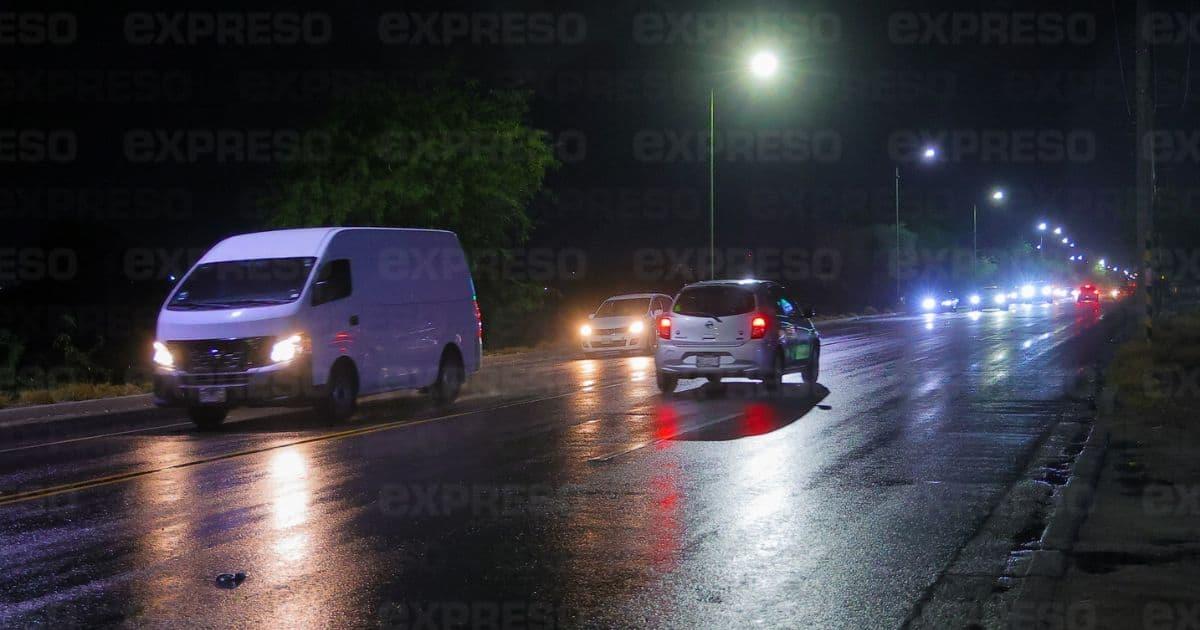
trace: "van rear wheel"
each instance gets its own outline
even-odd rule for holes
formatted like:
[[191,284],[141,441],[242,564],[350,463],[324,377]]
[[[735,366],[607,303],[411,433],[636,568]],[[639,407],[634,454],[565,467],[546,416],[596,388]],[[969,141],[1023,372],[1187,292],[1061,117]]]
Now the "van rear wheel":
[[188,407],[188,413],[189,417],[196,425],[200,430],[213,430],[219,427],[225,419],[229,410],[224,407],[200,406]]
[[458,396],[465,379],[465,372],[461,360],[455,352],[451,351],[443,354],[439,367],[437,380],[430,389],[434,402],[439,405],[447,405],[453,402]]
[[350,367],[344,364],[338,364],[332,369],[324,390],[324,395],[317,402],[315,406],[317,413],[324,419],[331,422],[340,422],[348,419],[356,412],[357,394],[357,380],[353,371]]

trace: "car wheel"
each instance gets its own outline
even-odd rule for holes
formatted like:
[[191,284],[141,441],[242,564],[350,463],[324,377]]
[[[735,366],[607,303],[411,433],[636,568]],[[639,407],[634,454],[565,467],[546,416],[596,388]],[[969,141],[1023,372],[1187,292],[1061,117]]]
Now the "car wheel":
[[809,362],[802,373],[802,378],[804,382],[810,385],[815,385],[818,381],[820,369],[820,347],[819,343],[814,343]]
[[665,395],[670,395],[674,393],[678,383],[678,377],[677,377],[659,372],[656,376],[657,385],[660,391]]
[[340,422],[350,418],[356,410],[357,396],[357,380],[351,368],[345,364],[334,365],[325,387],[324,395],[316,404],[317,413],[329,422]]
[[443,356],[439,366],[437,380],[431,388],[432,398],[437,405],[447,405],[453,402],[457,397],[465,380],[465,372],[460,359],[454,352],[446,352]]
[[225,419],[229,410],[224,407],[202,406],[194,406],[188,408],[188,413],[189,417],[196,426],[202,430],[213,430],[219,427]]
[[782,384],[784,372],[784,361],[782,352],[776,352],[772,361],[772,365],[771,370],[762,378],[762,383],[766,390],[770,392],[778,391]]

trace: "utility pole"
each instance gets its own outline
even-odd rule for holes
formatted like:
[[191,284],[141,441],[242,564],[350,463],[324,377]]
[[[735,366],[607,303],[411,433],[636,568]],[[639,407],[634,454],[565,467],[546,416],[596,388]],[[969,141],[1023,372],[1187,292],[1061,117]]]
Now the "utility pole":
[[716,144],[716,90],[708,90],[708,97],[708,280],[716,280],[716,158],[714,153]]
[[1155,274],[1152,263],[1154,245],[1153,232],[1153,207],[1155,180],[1153,148],[1151,143],[1154,121],[1153,116],[1152,71],[1151,46],[1145,31],[1145,22],[1148,12],[1147,0],[1137,0],[1135,28],[1136,174],[1137,246],[1141,254],[1139,300],[1143,308],[1141,316],[1144,339],[1149,342],[1152,338],[1154,309],[1153,289]]
[[896,293],[897,305],[899,305],[902,299],[901,286],[901,261],[900,254],[901,250],[900,229],[900,172],[898,166],[895,169],[895,252],[896,256],[895,263],[896,287]]
[[977,232],[977,203],[973,203],[973,251],[972,274],[972,281],[974,282],[978,281],[977,268]]

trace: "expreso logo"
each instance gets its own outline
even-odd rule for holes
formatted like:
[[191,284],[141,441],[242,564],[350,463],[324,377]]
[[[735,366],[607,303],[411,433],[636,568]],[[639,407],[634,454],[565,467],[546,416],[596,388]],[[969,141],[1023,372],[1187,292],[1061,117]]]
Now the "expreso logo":
[[71,162],[75,159],[78,149],[75,131],[64,129],[0,129],[0,163],[40,163],[44,162],[59,163]]
[[332,39],[332,22],[329,14],[314,12],[198,12],[133,12],[125,16],[124,31],[127,42],[134,45],[194,45],[208,43],[219,45],[256,46],[269,45],[326,44]]
[[516,12],[442,13],[389,12],[381,15],[378,22],[378,38],[385,45],[412,45],[447,46],[462,42],[478,45],[572,45],[582,43],[587,37],[587,20],[579,13]]
[[66,45],[75,42],[78,32],[78,23],[75,15],[62,12],[49,13],[31,12],[0,12],[0,45]]
[[1064,44],[1083,45],[1094,43],[1096,36],[1096,17],[1090,13],[978,12],[896,12],[888,16],[888,37],[892,43],[902,45],[1059,45]]

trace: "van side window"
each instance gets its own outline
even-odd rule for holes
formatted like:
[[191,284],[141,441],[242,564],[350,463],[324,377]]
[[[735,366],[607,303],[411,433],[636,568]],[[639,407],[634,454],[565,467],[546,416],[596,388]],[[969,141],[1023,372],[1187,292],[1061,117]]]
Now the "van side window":
[[337,259],[328,262],[321,267],[313,287],[312,303],[314,306],[348,297],[352,292],[352,287],[350,261],[346,259]]

